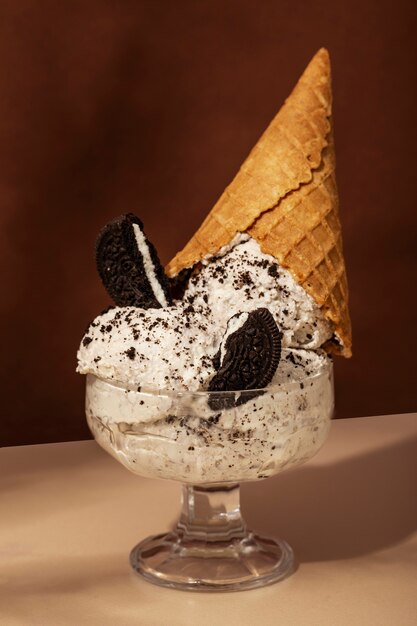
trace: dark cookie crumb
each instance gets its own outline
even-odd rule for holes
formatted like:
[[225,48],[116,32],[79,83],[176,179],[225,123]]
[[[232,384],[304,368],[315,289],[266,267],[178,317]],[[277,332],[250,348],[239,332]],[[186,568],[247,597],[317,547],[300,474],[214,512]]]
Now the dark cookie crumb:
[[290,352],[286,355],[285,359],[289,361],[295,365],[297,365],[297,363],[294,356],[292,352]]
[[133,346],[126,350],[125,353],[129,359],[134,360],[136,356],[136,350]]

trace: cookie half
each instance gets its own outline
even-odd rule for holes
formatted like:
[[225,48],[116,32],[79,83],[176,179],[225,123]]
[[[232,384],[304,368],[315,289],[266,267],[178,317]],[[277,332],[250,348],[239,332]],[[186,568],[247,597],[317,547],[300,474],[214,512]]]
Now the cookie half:
[[[281,354],[281,333],[271,313],[265,308],[260,308],[248,313],[240,313],[234,316],[229,320],[217,360],[219,368],[209,385],[209,391],[232,391],[261,389],[270,383],[277,369]],[[208,403],[214,409],[220,409],[219,403],[228,406],[233,405],[233,398],[224,398],[221,403],[222,396],[213,396]],[[241,402],[237,401],[236,404],[244,402],[254,396],[245,393]]]
[[99,234],[96,244],[96,262],[99,275],[106,289],[117,306],[133,306],[145,309],[166,307],[171,304],[171,299],[169,283],[154,246],[146,237],[141,220],[133,214],[127,214],[119,217],[107,224]]

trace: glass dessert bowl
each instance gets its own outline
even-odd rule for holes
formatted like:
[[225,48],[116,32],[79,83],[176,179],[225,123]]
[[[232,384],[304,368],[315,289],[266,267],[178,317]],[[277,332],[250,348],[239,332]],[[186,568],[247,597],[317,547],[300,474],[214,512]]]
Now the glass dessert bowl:
[[182,511],[176,528],[172,532],[143,539],[131,552],[130,563],[135,571],[151,582],[163,586],[187,590],[210,591],[241,590],[259,587],[281,580],[292,572],[294,565],[293,551],[285,541],[260,537],[248,530],[239,510],[239,483],[264,479],[307,461],[321,448],[328,433],[334,405],[332,361],[328,359],[315,374],[298,373],[296,380],[257,390],[230,392],[174,392],[145,389],[127,389],[121,385],[88,375],[86,390],[86,415],[89,426],[97,442],[128,469],[141,476],[179,481],[183,483]]

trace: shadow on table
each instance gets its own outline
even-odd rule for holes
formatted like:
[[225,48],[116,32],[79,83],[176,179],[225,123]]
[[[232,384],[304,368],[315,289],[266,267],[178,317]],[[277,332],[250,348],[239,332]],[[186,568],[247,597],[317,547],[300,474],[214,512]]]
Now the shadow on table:
[[52,471],[56,473],[60,472],[64,477],[66,472],[80,471],[97,462],[101,458],[105,460],[107,456],[98,446],[90,441],[77,442],[76,449],[71,442],[50,445],[45,455],[40,454],[43,446],[23,446],[16,448],[5,448],[0,450],[0,496],[5,492],[11,490],[15,491],[20,488],[25,489],[29,486],[34,487],[45,480],[48,480]]
[[[38,563],[31,562],[23,565],[18,562],[8,568],[7,580],[0,588],[0,599],[2,624],[70,624],[75,625],[87,624],[104,626],[131,623],[140,623],[140,606],[143,605],[146,597],[130,569],[125,554],[123,559],[117,555],[85,556],[66,557],[62,559],[40,558]],[[132,601],[133,593],[141,603],[136,606]],[[134,616],[136,611],[136,621],[132,621]]]
[[[222,624],[233,625],[242,624],[242,617],[235,617],[235,611],[240,612],[236,605],[235,594],[216,594],[216,602],[213,602],[213,595],[204,593],[187,593],[157,587],[141,579],[131,571],[125,555],[117,554],[95,555],[40,559],[36,562],[16,564],[8,568],[7,580],[0,588],[1,624],[13,626],[30,625],[43,626],[47,624],[75,626],[125,626],[129,625],[158,626],[181,626],[192,624]],[[266,587],[244,595],[246,608],[253,616],[258,614],[260,601],[269,606],[279,593],[285,603],[285,588],[280,585]],[[276,624],[276,615],[271,616],[267,608],[268,620],[263,610],[262,624]]]
[[285,538],[293,547],[299,562],[334,560],[360,556],[395,544],[417,529],[417,503],[416,492],[417,460],[417,437],[400,444],[322,467],[303,467],[258,483],[249,483],[242,488],[242,509],[249,526],[258,532]]

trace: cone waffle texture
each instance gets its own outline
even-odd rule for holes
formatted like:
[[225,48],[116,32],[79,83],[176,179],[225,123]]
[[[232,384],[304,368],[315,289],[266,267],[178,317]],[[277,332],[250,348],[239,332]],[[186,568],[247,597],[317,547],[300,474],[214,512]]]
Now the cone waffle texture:
[[327,319],[334,323],[336,335],[342,346],[330,343],[327,349],[351,356],[351,330],[348,306],[348,292],[342,244],[335,173],[335,164],[331,122],[331,82],[329,57],[326,50],[321,49],[310,62],[293,91],[251,152],[232,182],[226,189],[201,226],[185,247],[167,266],[168,276],[176,276],[183,269],[192,267],[204,258],[213,256],[238,233],[248,232],[258,242],[262,251],[275,257],[281,265],[289,270],[297,281],[322,309]]

